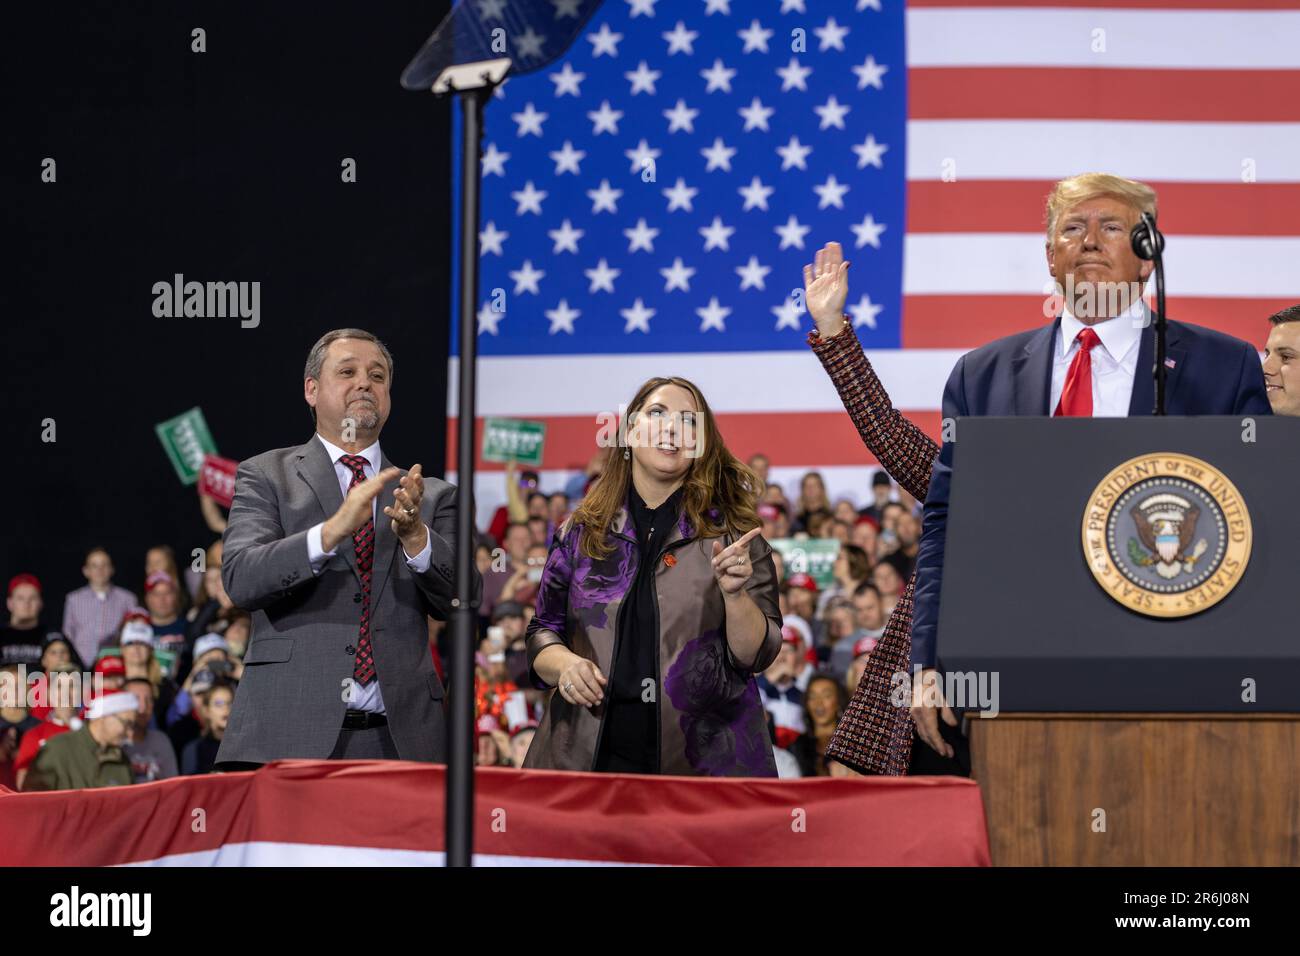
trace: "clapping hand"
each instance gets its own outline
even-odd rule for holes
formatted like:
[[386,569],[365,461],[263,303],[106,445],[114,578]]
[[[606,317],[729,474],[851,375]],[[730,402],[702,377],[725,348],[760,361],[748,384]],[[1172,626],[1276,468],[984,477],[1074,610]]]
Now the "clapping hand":
[[371,519],[373,503],[386,483],[400,475],[400,469],[391,466],[372,477],[351,487],[338,511],[326,521],[322,531],[322,544],[325,551],[330,552],[344,539],[349,537]]
[[394,504],[384,507],[384,514],[392,519],[392,530],[402,543],[407,555],[418,555],[424,548],[427,542],[427,528],[419,514],[424,487],[421,464],[415,464],[401,480],[394,496]]

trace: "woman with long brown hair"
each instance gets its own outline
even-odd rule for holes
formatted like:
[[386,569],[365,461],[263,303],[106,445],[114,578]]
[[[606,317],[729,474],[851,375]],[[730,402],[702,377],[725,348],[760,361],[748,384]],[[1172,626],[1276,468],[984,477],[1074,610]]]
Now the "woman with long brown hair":
[[800,483],[800,492],[796,505],[796,512],[792,530],[796,532],[805,531],[812,532],[812,522],[831,517],[832,511],[824,480],[820,472],[810,471],[803,476]]
[[788,748],[795,757],[804,777],[833,775],[826,759],[829,744],[849,701],[846,690],[837,678],[828,674],[818,674],[811,678],[804,692],[803,712],[806,730]]
[[777,581],[770,547],[759,535],[757,476],[727,449],[700,389],[685,379],[672,377],[647,380],[628,405],[618,441],[582,504],[555,533],[527,634],[530,677],[540,689],[556,688],[524,763],[527,768],[720,776],[777,776],[756,676],[771,664],[781,644]]

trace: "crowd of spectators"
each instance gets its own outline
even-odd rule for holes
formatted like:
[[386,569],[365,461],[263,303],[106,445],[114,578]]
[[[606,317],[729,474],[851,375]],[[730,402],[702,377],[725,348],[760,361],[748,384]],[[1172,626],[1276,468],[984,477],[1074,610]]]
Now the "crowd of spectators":
[[[20,573],[7,583],[7,620],[0,630],[0,784],[15,789],[48,789],[142,782],[211,771],[237,691],[252,621],[227,596],[221,582],[222,541],[217,540],[182,574],[171,546],[148,548],[141,570],[143,601],[117,583],[113,557],[105,547],[93,547],[83,557],[84,586],[62,597],[60,630],[52,629],[51,603],[35,573]],[[915,563],[921,529],[919,504],[878,471],[862,500],[830,499],[820,473],[803,474],[793,497],[769,476],[769,460],[760,453],[748,462],[763,483],[759,512],[766,540],[833,539],[840,543],[830,581],[802,572],[787,573],[776,551],[784,641],[776,661],[758,678],[782,777],[828,774],[822,754]],[[484,581],[475,669],[477,759],[480,765],[520,766],[543,713],[546,694],[529,680],[525,637],[552,536],[600,473],[603,456],[598,455],[561,488],[541,489],[537,473],[506,465],[506,500],[476,540],[476,561]],[[429,620],[429,643],[434,665],[444,676],[450,633],[444,622]],[[214,503],[203,501],[208,526],[219,533],[224,524]]]
[[[233,605],[221,583],[221,540],[216,541],[182,574],[172,547],[161,544],[147,549],[141,569],[143,602],[131,591],[116,584],[117,569],[109,549],[97,545],[84,554],[81,571],[87,584],[52,602],[37,574],[22,572],[7,582],[5,626],[0,631],[0,785],[23,790],[63,789],[143,782],[211,771],[238,684],[252,623],[249,614]],[[210,501],[204,504],[205,516],[217,510]]]

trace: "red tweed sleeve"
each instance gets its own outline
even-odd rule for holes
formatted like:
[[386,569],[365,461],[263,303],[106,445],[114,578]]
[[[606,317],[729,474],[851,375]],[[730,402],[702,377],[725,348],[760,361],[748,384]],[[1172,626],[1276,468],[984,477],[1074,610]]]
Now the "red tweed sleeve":
[[888,474],[918,500],[924,500],[928,489],[932,465],[939,450],[938,445],[918,427],[894,408],[888,394],[875,372],[851,324],[846,321],[844,329],[824,339],[814,331],[808,334],[808,342],[826,370],[866,447],[879,461]]
[[[910,638],[914,575],[886,624],[885,631],[867,663],[862,679],[827,748],[826,755],[862,773],[904,775],[909,765],[913,732],[907,679],[911,650]],[[843,403],[868,450],[874,454],[888,474],[920,501],[925,498],[938,445],[894,407],[848,321],[839,332],[827,338],[811,332],[807,340],[830,376]]]

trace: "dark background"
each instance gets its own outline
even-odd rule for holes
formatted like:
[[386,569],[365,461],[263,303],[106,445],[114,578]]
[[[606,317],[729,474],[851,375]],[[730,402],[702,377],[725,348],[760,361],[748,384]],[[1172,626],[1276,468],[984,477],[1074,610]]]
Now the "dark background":
[[[393,413],[381,440],[393,462],[441,475],[444,463],[451,215],[450,112],[447,102],[400,88],[398,75],[447,11],[447,1],[377,3],[39,3],[7,7],[0,98],[4,232],[0,310],[4,320],[3,504],[0,508],[0,582],[28,570],[44,583],[47,627],[60,625],[63,594],[82,585],[81,555],[93,543],[108,546],[117,567],[116,583],[140,593],[145,549],[170,543],[184,568],[191,550],[215,540],[202,521],[195,487],[180,485],[152,425],[199,404],[222,456],[235,459],[306,441],[314,431],[302,394],[302,369],[309,348],[324,331],[341,325],[366,327],[384,339],[395,356]],[[238,318],[154,318],[152,285],[180,272],[190,281],[261,281],[261,325],[244,330]],[[43,158],[57,160],[57,184],[40,182]],[[207,31],[207,53],[191,53],[191,29]],[[345,156],[357,161],[357,183],[340,181]],[[45,418],[56,420],[57,442],[40,441]]]

